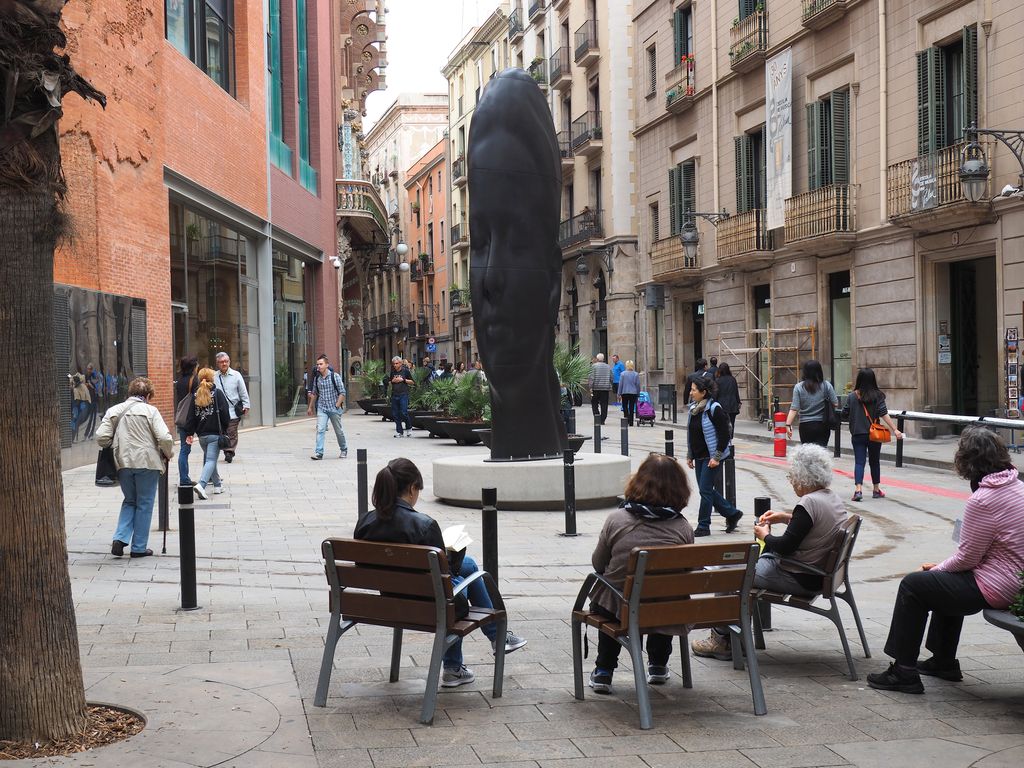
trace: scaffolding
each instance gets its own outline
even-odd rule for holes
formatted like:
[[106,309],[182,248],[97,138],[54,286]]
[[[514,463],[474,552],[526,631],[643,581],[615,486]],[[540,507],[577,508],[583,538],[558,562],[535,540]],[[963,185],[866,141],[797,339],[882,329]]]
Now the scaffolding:
[[790,405],[793,387],[800,380],[802,364],[807,360],[816,358],[816,328],[812,325],[790,328],[760,328],[731,332],[720,332],[718,339],[720,362],[727,362],[733,368],[734,362],[747,373],[748,392],[756,392],[757,416],[761,422],[770,421],[776,399],[780,409],[786,411]]

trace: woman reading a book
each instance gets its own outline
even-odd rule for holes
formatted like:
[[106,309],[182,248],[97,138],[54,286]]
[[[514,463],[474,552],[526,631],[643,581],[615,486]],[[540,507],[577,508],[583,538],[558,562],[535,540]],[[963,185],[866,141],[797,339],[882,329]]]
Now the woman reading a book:
[[[448,552],[449,562],[455,564],[461,555],[461,563],[457,575],[453,564],[452,571],[452,585],[456,586],[478,570],[477,563],[465,553],[468,537],[454,543],[460,549],[448,548],[438,523],[430,517],[414,510],[424,483],[421,474],[413,462],[405,457],[391,460],[377,475],[372,493],[374,508],[357,524],[353,536],[357,539],[377,542],[431,546]],[[452,645],[443,658],[442,687],[452,688],[473,682],[475,674],[463,664],[462,643],[461,639]],[[492,608],[492,602],[483,581],[478,580],[467,588],[469,603],[475,607]],[[526,645],[527,641],[509,630],[505,639],[505,652],[509,653]],[[492,624],[481,627],[494,649],[496,629]]]

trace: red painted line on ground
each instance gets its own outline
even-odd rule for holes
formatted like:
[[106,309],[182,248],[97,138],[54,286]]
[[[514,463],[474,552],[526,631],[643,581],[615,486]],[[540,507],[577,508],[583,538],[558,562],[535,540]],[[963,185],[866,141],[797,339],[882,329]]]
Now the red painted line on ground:
[[[962,500],[970,498],[971,494],[966,492],[947,489],[885,477],[884,485],[891,487],[904,489],[941,497]],[[784,459],[753,454],[736,454],[740,459],[751,460],[764,464],[780,467],[788,466],[788,462]],[[836,474],[849,479],[853,479],[853,473],[845,470],[833,469]]]

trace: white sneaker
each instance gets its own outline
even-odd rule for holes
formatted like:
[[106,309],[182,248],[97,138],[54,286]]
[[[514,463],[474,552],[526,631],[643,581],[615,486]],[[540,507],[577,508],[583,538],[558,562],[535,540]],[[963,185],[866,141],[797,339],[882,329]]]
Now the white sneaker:
[[224,493],[224,489],[223,485],[218,485],[220,486],[214,486],[213,491],[214,494],[222,494]]
[[196,484],[193,488],[195,495],[199,498],[206,501],[209,497],[205,489],[201,485]]
[[[507,654],[519,649],[526,645],[528,642],[526,639],[516,635],[510,630],[508,630],[506,635],[505,644],[505,653]],[[496,652],[496,642],[491,640],[492,652]]]
[[344,459],[348,457],[348,451],[349,450],[345,449],[340,451],[340,459]]

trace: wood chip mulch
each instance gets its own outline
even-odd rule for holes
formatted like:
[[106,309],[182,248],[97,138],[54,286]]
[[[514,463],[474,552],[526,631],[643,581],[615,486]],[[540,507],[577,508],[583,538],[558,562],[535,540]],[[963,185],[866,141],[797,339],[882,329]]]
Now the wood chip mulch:
[[9,741],[0,741],[0,760],[15,760],[29,758],[70,755],[122,741],[141,732],[145,726],[145,721],[135,714],[110,707],[89,705],[86,712],[87,722],[85,727],[81,732],[70,738],[53,742],[27,744]]

